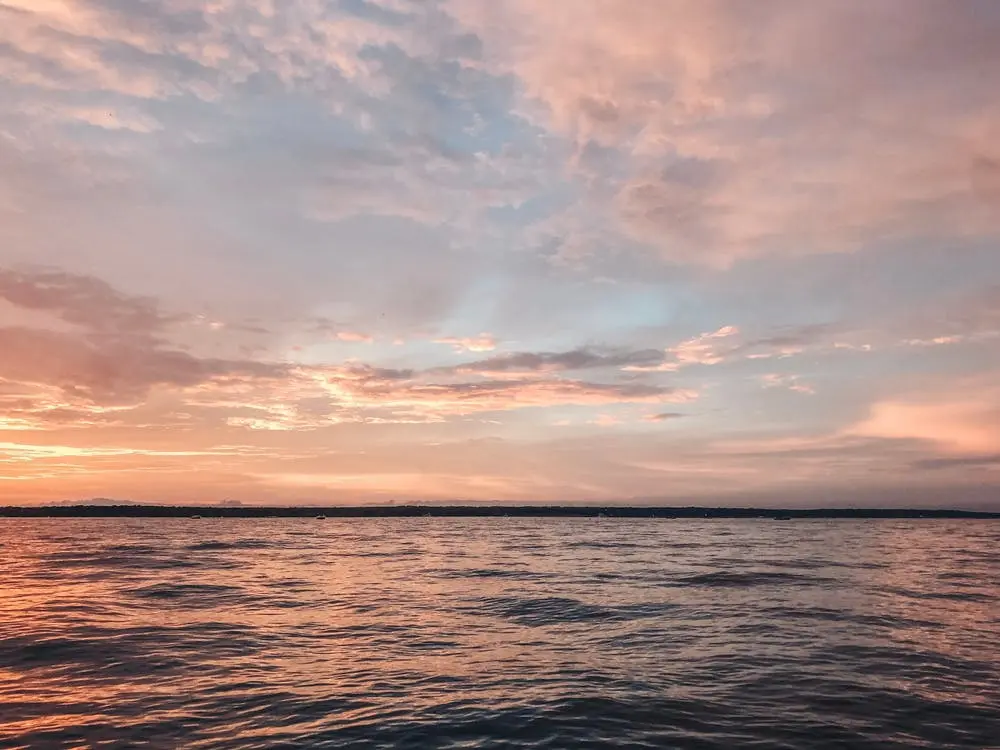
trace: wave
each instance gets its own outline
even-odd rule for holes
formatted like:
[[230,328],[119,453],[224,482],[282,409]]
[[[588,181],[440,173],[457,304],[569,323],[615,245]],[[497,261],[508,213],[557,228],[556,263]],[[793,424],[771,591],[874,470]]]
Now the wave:
[[944,623],[936,621],[910,618],[901,616],[868,614],[829,608],[811,607],[772,606],[759,609],[761,615],[776,622],[784,620],[814,620],[837,623],[850,623],[890,629],[941,629],[947,627]]
[[228,550],[251,549],[263,549],[274,546],[272,542],[258,539],[241,539],[243,540],[230,541],[210,540],[187,545],[185,549],[192,551],[211,551]]
[[511,568],[483,568],[461,569],[438,568],[427,571],[438,577],[449,579],[462,579],[469,578],[474,579],[491,578],[521,580],[538,580],[555,577],[555,574],[536,571],[522,570]]
[[78,568],[91,569],[165,570],[202,567],[201,561],[178,555],[175,551],[137,545],[131,546],[119,545],[88,551],[64,551],[46,554],[40,558],[39,564],[50,569]]
[[152,677],[162,673],[183,669],[205,658],[219,658],[225,656],[245,656],[259,650],[259,644],[251,629],[229,624],[205,623],[196,625],[173,627],[159,627],[105,628],[90,626],[71,629],[59,635],[48,632],[23,634],[0,638],[0,668],[22,671],[41,669],[77,673],[88,678],[146,675]]
[[553,596],[545,597],[509,597],[484,597],[473,600],[473,611],[526,626],[541,626],[578,623],[590,621],[625,621],[657,616],[676,605],[669,603],[645,603],[613,606],[588,603],[574,598]]
[[203,533],[184,520],[126,526],[96,521],[53,529],[0,525],[0,565],[4,573],[0,613],[0,745],[19,747],[155,747],[236,750],[311,748],[517,750],[627,748],[871,750],[917,748],[976,750],[995,746],[1000,716],[1000,657],[995,646],[1000,594],[994,535],[987,523],[951,524],[930,535],[934,520],[796,525],[776,534],[771,524],[717,523],[644,527],[614,524],[597,534],[589,523],[505,523],[458,519],[434,521],[406,537],[406,524],[356,520],[303,527],[298,521],[235,521]]
[[889,586],[880,588],[881,592],[905,598],[925,600],[936,600],[977,603],[990,603],[1000,601],[996,595],[978,592],[960,591],[919,591],[902,587]]
[[609,542],[605,541],[589,541],[585,540],[583,541],[570,542],[566,544],[566,548],[589,549],[609,549],[614,550],[625,549],[644,548],[649,546],[632,542],[622,541]]
[[720,587],[742,587],[789,585],[807,586],[832,583],[837,579],[818,576],[780,572],[752,572],[718,571],[716,572],[683,576],[667,583],[668,586]]
[[150,600],[158,607],[170,603],[186,607],[211,608],[229,605],[261,602],[262,598],[249,595],[242,587],[225,585],[190,583],[158,583],[140,587],[124,589],[121,594],[141,600]]

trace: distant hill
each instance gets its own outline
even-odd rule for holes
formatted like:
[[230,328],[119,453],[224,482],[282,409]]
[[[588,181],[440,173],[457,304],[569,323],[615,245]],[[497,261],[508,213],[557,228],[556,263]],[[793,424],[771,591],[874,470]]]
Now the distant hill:
[[140,501],[106,498],[94,498],[83,501],[79,500],[65,500],[46,503],[44,507],[65,507],[69,506],[74,507],[91,507],[125,506],[142,505],[146,504]]
[[970,511],[947,509],[857,508],[805,508],[783,509],[768,508],[562,505],[380,505],[348,506],[257,506],[226,503],[194,506],[160,505],[102,499],[81,504],[55,504],[43,506],[14,506],[0,507],[0,517],[186,517],[190,516],[246,518],[326,516],[330,518],[347,517],[551,517],[628,518],[676,518],[701,519],[710,518],[791,520],[796,519],[838,519],[921,518],[937,519],[988,518],[1000,519],[1000,512]]

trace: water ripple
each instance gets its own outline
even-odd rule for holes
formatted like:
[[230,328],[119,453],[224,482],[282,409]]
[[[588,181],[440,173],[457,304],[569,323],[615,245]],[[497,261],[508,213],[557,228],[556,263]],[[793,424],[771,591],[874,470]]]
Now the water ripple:
[[731,587],[743,587],[785,585],[810,585],[826,583],[835,580],[827,577],[778,572],[748,572],[718,571],[710,573],[698,574],[680,577],[671,582],[671,585],[688,586]]
[[996,644],[1000,590],[1000,523],[965,521],[692,521],[664,523],[581,519],[342,519],[224,520],[156,519],[137,524],[121,519],[7,520],[0,525],[0,746],[28,748],[137,747],[226,750],[302,748],[574,750],[578,748],[938,749],[975,750],[997,747],[1000,734],[1000,651]]

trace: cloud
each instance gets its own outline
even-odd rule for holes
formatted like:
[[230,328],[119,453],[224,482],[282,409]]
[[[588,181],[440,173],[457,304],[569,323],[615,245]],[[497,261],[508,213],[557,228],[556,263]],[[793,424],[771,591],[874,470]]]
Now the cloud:
[[918,392],[879,401],[873,404],[867,417],[847,430],[845,434],[892,439],[925,441],[948,453],[969,454],[986,454],[1000,451],[1000,393],[993,382],[981,380],[953,386],[942,391]]
[[953,293],[945,296],[941,303],[931,308],[920,308],[909,313],[900,328],[903,336],[916,341],[938,343],[953,343],[957,341],[987,339],[1000,334],[1000,284],[994,284],[958,294]]
[[[590,498],[655,495],[668,479],[672,492],[710,496],[796,490],[966,483],[961,466],[929,472],[935,461],[979,461],[996,453],[997,389],[989,382],[1000,325],[996,248],[1000,232],[1000,107],[994,89],[1000,15],[993,1],[887,0],[877,3],[710,0],[589,0],[566,7],[542,0],[292,0],[0,0],[0,427],[9,442],[179,452],[247,441],[261,450],[252,456],[201,456],[197,489],[181,456],[74,454],[35,462],[49,494],[146,486],[142,470],[156,472],[159,492],[254,492],[257,499],[298,497],[314,480],[339,499],[420,485],[420,493]],[[807,392],[812,381],[822,371],[823,399],[784,398],[780,389]],[[697,421],[666,410],[699,399]],[[968,463],[980,484],[988,465]],[[587,426],[622,419],[611,431]]]
[[123,294],[97,278],[47,269],[16,270],[0,268],[0,299],[27,310],[49,313],[66,322],[83,328],[88,335],[109,336],[125,338],[136,337],[149,338],[179,318],[163,314],[152,300]]
[[228,426],[264,430],[304,430],[345,423],[389,424],[428,423],[482,413],[565,406],[601,406],[614,404],[687,402],[697,398],[697,393],[691,389],[630,383],[612,384],[553,378],[532,378],[513,380],[478,380],[474,382],[443,383],[424,380],[424,374],[407,371],[386,371],[373,368],[322,366],[294,368],[287,377],[272,380],[250,377],[215,377],[188,389],[184,394],[185,403],[203,410],[217,410]]
[[984,455],[942,458],[924,459],[913,462],[913,467],[917,469],[932,470],[977,468],[984,467],[1000,467],[1000,453]]
[[0,378],[14,382],[56,386],[69,395],[84,398],[95,404],[110,405],[141,401],[154,386],[188,387],[216,377],[239,375],[273,377],[282,374],[284,367],[278,364],[196,357],[185,352],[148,345],[114,341],[96,345],[82,338],[55,332],[23,328],[0,328],[0,350],[5,354],[0,360]]
[[574,161],[589,196],[579,210],[604,213],[628,235],[674,261],[723,265],[744,257],[852,251],[890,238],[995,235],[1000,226],[995,207],[1000,110],[985,71],[1000,69],[1000,54],[992,40],[1000,31],[1000,15],[990,0],[978,0],[956,7],[931,0],[849,3],[825,0],[803,4],[766,0],[749,7],[739,2],[597,0],[567,15],[558,5],[538,0],[456,2],[451,11],[483,38],[485,60],[519,79],[527,96],[522,111],[573,142],[579,156],[595,143],[611,154],[599,162]]
[[732,337],[738,334],[739,330],[734,326],[725,326],[715,331],[703,334],[683,342],[667,350],[675,357],[679,365],[698,364],[715,365],[723,360],[725,355],[718,350],[718,340]]
[[408,383],[398,386],[380,383],[370,383],[355,392],[355,396],[367,396],[377,403],[389,406],[405,406],[434,410],[438,413],[463,414],[484,411],[565,405],[596,405],[617,403],[682,402],[693,400],[698,395],[689,389],[631,383],[623,384],[611,384],[552,378],[536,378],[517,380],[489,380],[461,383]]
[[459,365],[445,370],[462,374],[499,375],[521,375],[529,373],[570,371],[587,369],[648,367],[662,363],[664,356],[662,352],[652,349],[629,351],[578,348],[562,352],[522,352],[505,354]]
[[667,348],[658,361],[651,357],[648,363],[632,362],[623,367],[626,371],[643,372],[665,371],[673,372],[690,365],[713,365],[721,363],[727,359],[731,353],[738,351],[738,347],[728,340],[739,335],[740,331],[737,327],[728,325],[711,332],[703,333]]
[[788,390],[804,394],[813,395],[816,391],[812,386],[800,382],[799,376],[795,375],[774,373],[767,373],[758,378],[764,388],[784,388]]
[[[177,347],[168,340],[176,325],[198,317],[163,312],[156,300],[125,294],[96,278],[47,269],[20,270],[0,269],[0,300],[5,300],[17,312],[44,313],[69,328],[14,326],[0,327],[0,381],[48,393],[43,400],[51,400],[53,387],[61,392],[63,401],[58,407],[69,413],[90,410],[92,417],[107,407],[141,403],[155,387],[187,388],[218,377],[256,377],[269,380],[281,376],[287,369],[279,363],[197,356]],[[59,413],[50,408],[43,410],[50,418]]]
[[[918,347],[924,348],[960,344],[989,344],[1000,336],[1000,296],[993,287],[954,299],[946,300],[940,304],[871,321],[842,322],[785,326],[765,335],[749,337],[737,327],[732,325],[698,335],[667,348],[663,364],[646,366],[633,365],[624,369],[635,371],[676,371],[688,365],[714,365],[751,360],[783,359],[805,354],[824,355],[847,352],[867,353]],[[765,385],[789,384],[777,382],[782,376],[764,374]]]
[[839,327],[827,324],[810,324],[791,328],[775,334],[746,341],[736,348],[734,352],[752,359],[793,356],[811,348],[827,345],[832,337],[838,332]]
[[[43,428],[73,416],[91,425],[124,419],[151,399],[169,397],[177,402],[172,411],[194,410],[200,419],[253,430],[315,429],[347,422],[388,423],[430,422],[473,413],[551,406],[683,401],[696,397],[693,390],[638,383],[600,383],[551,377],[557,371],[613,367],[662,357],[657,351],[599,353],[582,349],[562,353],[506,355],[459,366],[421,371],[408,368],[387,368],[351,361],[338,364],[296,365],[276,361],[211,357],[183,351],[168,339],[174,322],[192,319],[186,315],[166,316],[154,300],[125,295],[97,279],[43,270],[35,273],[7,272],[0,276],[0,295],[19,309],[44,311],[74,326],[68,331],[23,327],[0,328],[0,381],[8,385],[4,395],[11,410],[6,426],[11,429]],[[341,330],[337,330],[338,339],[351,341],[370,340]],[[330,321],[314,321],[313,331],[332,330]],[[524,377],[513,380],[496,377],[515,371]],[[455,377],[476,375],[476,381],[456,382]],[[447,382],[434,382],[441,375],[448,375]]]
[[60,428],[76,429],[125,424],[128,418],[128,413],[136,405],[108,406],[95,404],[84,397],[69,394],[56,386],[33,383],[22,383],[0,379],[0,431],[45,431]]
[[[147,188],[153,172],[148,168],[167,150],[172,155],[159,174],[169,181],[184,177],[183,164],[198,165],[198,186],[220,203],[236,191],[245,202],[251,196],[272,211],[282,206],[301,218],[334,223],[361,214],[403,217],[470,236],[471,227],[482,224],[488,208],[519,204],[549,181],[538,169],[543,154],[525,127],[512,116],[505,125],[509,142],[502,148],[479,125],[506,111],[512,87],[477,64],[478,40],[434,7],[413,6],[404,12],[374,4],[327,4],[306,0],[276,9],[268,0],[199,2],[120,2],[116,0],[69,0],[41,5],[20,2],[0,5],[0,103],[6,133],[21,147],[69,148],[84,163],[111,159]],[[121,131],[149,138],[128,140],[96,131]],[[285,117],[286,109],[298,109],[297,117]]]
[[660,422],[669,421],[685,417],[687,415],[677,412],[663,412],[644,416],[643,419],[650,422]]
[[435,343],[451,345],[457,351],[484,352],[496,350],[497,342],[493,335],[486,333],[482,333],[478,336],[474,337],[446,337],[435,339]]
[[349,331],[341,331],[336,334],[336,338],[341,341],[353,343],[372,343],[375,339],[370,335]]

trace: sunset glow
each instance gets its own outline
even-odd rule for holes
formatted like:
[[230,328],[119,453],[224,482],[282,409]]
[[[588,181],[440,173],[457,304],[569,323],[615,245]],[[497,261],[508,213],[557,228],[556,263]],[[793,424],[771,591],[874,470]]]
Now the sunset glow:
[[243,0],[0,0],[0,492],[5,503],[37,503],[102,497],[154,502],[258,503],[448,501],[1000,506],[1000,2],[938,0],[705,2],[701,0],[357,0],[350,2]]

